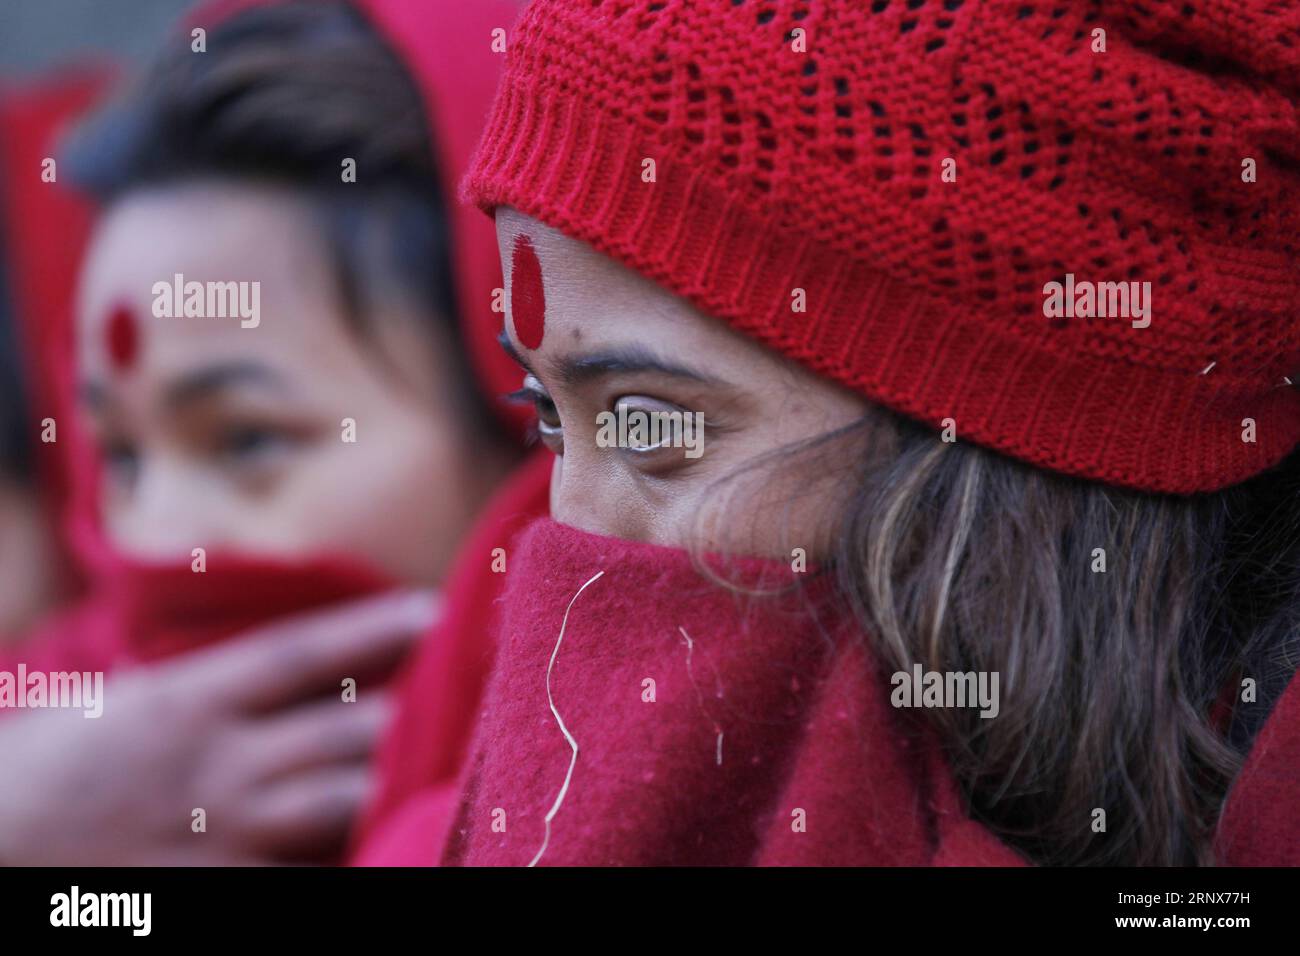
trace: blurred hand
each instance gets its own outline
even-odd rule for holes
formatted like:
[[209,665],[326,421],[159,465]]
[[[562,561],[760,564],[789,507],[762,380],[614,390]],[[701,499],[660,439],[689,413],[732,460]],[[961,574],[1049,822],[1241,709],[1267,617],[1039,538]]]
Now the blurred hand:
[[[0,863],[8,865],[258,865],[337,860],[370,781],[369,761],[390,712],[388,692],[363,686],[352,704],[342,701],[342,680],[391,670],[432,622],[435,603],[424,593],[389,594],[279,622],[223,644],[156,665],[113,675],[105,684],[103,717],[86,720],[78,709],[32,711],[0,720]],[[192,832],[193,810],[205,810],[206,832]]]

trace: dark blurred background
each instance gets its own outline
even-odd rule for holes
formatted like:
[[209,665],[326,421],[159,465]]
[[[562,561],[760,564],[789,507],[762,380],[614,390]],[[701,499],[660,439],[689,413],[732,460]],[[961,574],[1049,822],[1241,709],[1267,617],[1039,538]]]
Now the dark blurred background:
[[115,59],[137,62],[155,50],[164,34],[188,8],[194,5],[194,0],[0,0],[0,78],[20,77],[87,56],[106,54]]

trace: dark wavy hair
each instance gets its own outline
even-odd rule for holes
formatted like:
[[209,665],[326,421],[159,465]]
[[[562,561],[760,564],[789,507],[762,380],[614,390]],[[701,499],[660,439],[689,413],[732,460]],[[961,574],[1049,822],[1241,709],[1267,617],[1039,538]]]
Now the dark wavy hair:
[[[821,492],[829,502],[816,543],[823,567],[884,671],[998,672],[1001,684],[999,714],[986,720],[973,708],[928,708],[907,714],[934,727],[973,816],[1029,859],[1044,865],[1206,865],[1215,863],[1213,838],[1228,792],[1256,736],[1300,664],[1300,448],[1278,466],[1244,483],[1215,493],[1181,497],[1133,491],[1048,472],[969,443],[944,443],[933,430],[876,405],[849,426],[760,457],[720,482],[712,501],[725,512],[788,485],[763,466],[773,463],[807,495]],[[776,501],[744,510],[787,525]],[[1093,832],[1094,812],[1105,810],[1106,832]],[[1245,679],[1255,684],[1254,700],[1242,699]],[[809,545],[786,534],[786,545]]]
[[25,378],[20,353],[20,335],[9,285],[3,244],[0,240],[0,478],[22,485],[28,485],[33,477],[33,434],[28,422],[28,402],[25,387]]

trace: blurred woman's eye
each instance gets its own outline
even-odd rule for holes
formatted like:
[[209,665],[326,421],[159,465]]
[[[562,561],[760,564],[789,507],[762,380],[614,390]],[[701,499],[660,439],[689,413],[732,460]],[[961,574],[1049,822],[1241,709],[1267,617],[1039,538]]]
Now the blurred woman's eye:
[[113,483],[122,488],[127,488],[134,484],[139,474],[140,462],[140,454],[135,445],[123,440],[106,440],[101,445],[101,455],[106,472]]
[[264,426],[240,425],[225,429],[218,434],[216,453],[226,463],[236,467],[263,466],[271,463],[280,455],[292,450],[296,443],[295,438],[282,430]]

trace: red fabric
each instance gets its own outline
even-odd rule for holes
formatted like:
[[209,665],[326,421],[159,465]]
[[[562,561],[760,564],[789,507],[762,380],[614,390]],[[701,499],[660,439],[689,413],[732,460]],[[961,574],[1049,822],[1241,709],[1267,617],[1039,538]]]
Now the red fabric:
[[[84,598],[44,621],[17,643],[0,649],[0,671],[15,672],[19,663],[25,664],[29,672],[68,672],[73,671],[110,672],[123,660],[123,637],[115,610],[103,592]],[[6,712],[0,709],[0,717]]]
[[0,654],[0,670],[13,671],[20,660],[30,670],[79,670],[104,671],[154,661],[209,645],[284,615],[320,609],[334,603],[381,593],[397,586],[395,582],[344,559],[323,558],[291,563],[215,553],[207,556],[205,572],[195,572],[189,563],[148,564],[118,560],[91,596],[42,624],[20,644]]
[[[1046,468],[1138,489],[1185,493],[1222,489],[1276,464],[1300,441],[1300,379],[1300,40],[1300,9],[1263,0],[1186,4],[1179,0],[1036,5],[1000,0],[921,3],[811,0],[791,4],[533,0],[511,33],[506,73],[466,189],[485,209],[508,204],[601,251],[816,372],[936,428],[952,417],[959,436]],[[1128,317],[1047,319],[1043,286],[1071,275],[1085,282],[1151,282],[1150,327],[1134,328]],[[1092,29],[1107,30],[1106,53],[1091,52]],[[1244,157],[1257,161],[1257,182],[1242,182]],[[1246,418],[1256,421],[1256,442],[1241,440]],[[955,160],[956,181],[940,179],[948,158]],[[807,311],[795,312],[794,290],[804,291]]]
[[62,531],[73,501],[78,448],[73,436],[72,303],[81,254],[89,232],[90,210],[64,186],[42,181],[42,160],[58,157],[58,142],[68,125],[100,99],[112,74],[108,67],[86,67],[38,84],[6,91],[0,98],[0,217],[6,266],[12,276],[13,304],[26,368],[34,436],[40,433],[39,423],[49,417],[56,422],[58,441],[36,444],[36,467],[44,503],[55,527],[60,529],[59,545],[64,571],[64,589],[70,596],[85,586],[84,573]]
[[[877,673],[861,643],[827,611],[818,584],[782,598],[749,598],[718,587],[700,575],[685,551],[595,536],[543,518],[520,535],[503,601],[501,652],[479,724],[470,771],[442,859],[445,865],[526,865],[546,842],[544,819],[560,792],[573,753],[547,702],[547,671],[567,609],[572,603],[550,681],[555,706],[579,748],[569,789],[552,823],[542,865],[832,865],[1015,864],[1021,858],[966,818],[928,733],[890,708],[888,678]],[[731,580],[771,587],[800,578],[781,563],[744,559],[728,563]],[[654,702],[647,701],[647,680],[654,680]],[[574,599],[585,580],[603,575]]]
[[473,208],[459,202],[458,184],[468,166],[498,82],[505,56],[492,50],[493,29],[509,30],[518,14],[519,2],[512,0],[354,0],[393,47],[417,81],[425,100],[445,189],[445,198],[454,246],[453,259],[464,342],[482,387],[502,420],[520,436],[531,422],[530,409],[501,399],[519,388],[519,367],[501,350],[497,338],[504,316],[492,310],[496,290],[504,286],[494,227]]
[[224,556],[218,553],[208,557],[205,571],[197,574],[190,565],[125,563],[116,568],[108,584],[119,609],[129,658],[139,661],[155,660],[208,645],[273,619],[379,593],[398,587],[396,582],[372,570],[342,558],[323,558],[294,562],[248,557]]
[[[935,737],[908,711],[891,707],[889,676],[878,671],[852,627],[839,627],[812,584],[801,597],[768,600],[738,596],[703,579],[684,551],[596,536],[544,519],[526,528],[511,550],[511,571],[501,602],[499,661],[486,697],[454,821],[448,827],[450,793],[431,789],[410,805],[381,848],[391,854],[439,843],[443,865],[526,865],[546,843],[542,865],[1022,865],[1026,860],[969,816]],[[1261,734],[1220,823],[1222,864],[1300,864],[1296,811],[1300,803],[1300,687],[1294,683]],[[727,566],[733,580],[773,583],[793,576],[784,564],[742,560]],[[545,818],[560,794],[573,753],[548,704],[546,670],[554,654],[550,695],[578,750],[572,777],[546,838]],[[654,681],[654,702],[645,700],[647,678]],[[598,572],[605,573],[578,596],[579,588]]]
[[436,862],[437,839],[453,806],[456,786],[494,656],[493,626],[498,600],[507,574],[492,571],[496,548],[504,549],[505,569],[509,570],[516,559],[512,541],[519,528],[548,511],[549,476],[554,457],[540,449],[498,492],[463,545],[447,581],[442,619],[422,644],[406,676],[396,718],[377,759],[378,790],[359,832],[355,862],[364,865],[428,865]]
[[1217,858],[1230,865],[1271,866],[1300,866],[1300,676],[1294,676],[1253,743],[1252,749],[1228,796],[1216,843]]

